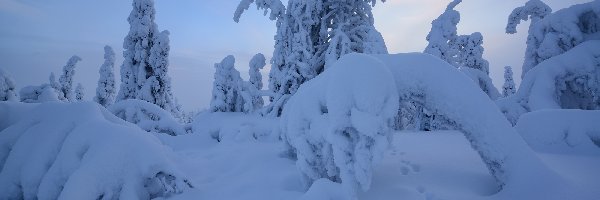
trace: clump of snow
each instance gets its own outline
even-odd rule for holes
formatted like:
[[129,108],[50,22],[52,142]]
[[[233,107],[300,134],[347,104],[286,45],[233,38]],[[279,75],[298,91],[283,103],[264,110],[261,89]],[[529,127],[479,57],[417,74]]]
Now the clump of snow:
[[262,117],[257,115],[247,114],[239,112],[205,112],[196,116],[193,121],[192,128],[192,132],[195,134],[206,136],[218,142],[232,142],[255,141],[277,141],[279,138],[279,130],[277,126],[279,122],[277,118],[272,118]]
[[353,194],[358,189],[367,190],[370,186],[373,166],[380,160],[391,138],[390,131],[394,116],[398,108],[398,98],[390,72],[382,63],[372,57],[362,54],[349,54],[340,59],[336,64],[314,79],[302,85],[295,95],[290,98],[283,111],[281,122],[282,137],[291,150],[297,157],[297,167],[302,173],[307,186],[322,178],[341,183],[347,191]]
[[164,133],[172,136],[185,134],[188,132],[189,128],[179,123],[179,121],[169,112],[161,108],[156,105],[142,100],[129,99],[119,101],[107,108],[109,110],[118,117],[126,121],[137,125],[144,130],[149,132]]
[[600,111],[570,110],[563,109],[559,110],[544,110],[527,113],[522,116],[515,127],[528,144],[533,148],[539,151],[558,153],[583,153],[600,154],[600,122]]
[[168,196],[179,193],[192,186],[190,181],[180,172],[171,159],[172,152],[151,135],[117,118],[96,103],[44,103],[36,106],[31,112],[0,132],[0,199],[147,199]]
[[600,41],[589,41],[583,43],[563,54],[549,59],[543,62],[528,72],[515,95],[497,101],[498,106],[505,114],[508,119],[515,124],[519,116],[527,112],[545,109],[576,109],[595,110],[600,109]]

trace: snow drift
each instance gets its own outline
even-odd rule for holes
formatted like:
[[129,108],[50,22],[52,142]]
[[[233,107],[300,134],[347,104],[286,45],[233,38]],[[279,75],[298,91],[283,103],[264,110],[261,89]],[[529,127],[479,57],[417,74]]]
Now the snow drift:
[[[9,116],[20,115],[13,123],[0,132],[0,199],[147,199],[159,197],[167,197],[173,194],[180,193],[185,189],[192,186],[186,177],[176,168],[171,159],[171,150],[162,145],[156,138],[134,126],[119,119],[96,103],[46,103],[37,105],[33,108],[14,104],[0,103],[0,110],[9,111]],[[29,115],[21,115],[25,111]]]
[[149,132],[164,133],[172,136],[186,134],[188,128],[178,122],[178,120],[173,117],[172,113],[161,108],[156,105],[142,100],[130,99],[119,101],[108,107],[111,112],[118,117],[126,121],[137,125],[141,128]]
[[515,127],[530,146],[538,151],[558,153],[585,153],[600,154],[600,111],[572,110],[561,109],[559,110],[544,110],[528,113],[522,116]]

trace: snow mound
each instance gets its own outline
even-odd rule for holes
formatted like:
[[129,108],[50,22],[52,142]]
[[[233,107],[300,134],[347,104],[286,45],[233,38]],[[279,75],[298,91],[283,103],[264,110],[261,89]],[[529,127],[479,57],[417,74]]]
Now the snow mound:
[[186,134],[189,128],[179,123],[177,119],[174,118],[172,114],[154,104],[141,100],[130,99],[119,101],[107,108],[115,115],[126,121],[137,125],[144,130],[149,132],[164,133],[172,136]]
[[508,119],[514,124],[518,121],[519,116],[527,112],[545,109],[578,109],[595,110],[600,109],[600,41],[596,40],[583,43],[563,54],[549,59],[541,63],[527,73],[520,86],[516,94],[507,98],[501,99],[496,102]]
[[[193,186],[188,180],[174,165],[171,159],[172,152],[160,143],[156,138],[134,126],[119,119],[96,103],[44,103],[33,108],[30,113],[0,132],[0,199],[146,199],[171,196]],[[0,103],[1,107],[7,106]]]
[[583,153],[600,154],[600,122],[600,111],[568,110],[562,109],[560,110],[545,110],[528,113],[522,116],[515,127],[530,146],[539,151],[558,153]]
[[279,122],[274,118],[270,118],[238,112],[206,112],[200,114],[193,119],[192,129],[194,134],[208,136],[218,142],[232,142],[257,141],[277,141],[279,138],[279,131],[277,125]]
[[393,80],[388,69],[380,62],[372,57],[362,54],[350,54],[343,57],[337,63],[315,78],[302,85],[295,95],[290,98],[283,111],[281,122],[282,137],[297,157],[297,167],[302,172],[307,186],[322,178],[340,183],[351,193],[359,189],[366,190],[370,187],[372,172],[372,166],[380,160],[391,139],[390,130],[394,116],[398,109],[398,99]]

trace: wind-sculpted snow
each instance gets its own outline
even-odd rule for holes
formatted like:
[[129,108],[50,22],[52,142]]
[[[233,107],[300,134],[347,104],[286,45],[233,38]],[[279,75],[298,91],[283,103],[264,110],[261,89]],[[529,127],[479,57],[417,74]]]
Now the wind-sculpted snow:
[[144,130],[149,132],[164,133],[174,136],[188,133],[185,126],[179,123],[177,119],[170,113],[151,103],[141,100],[130,99],[117,102],[108,108],[116,116],[126,121],[137,125]]
[[398,108],[398,98],[395,91],[394,83],[389,71],[382,63],[371,57],[363,54],[351,54],[344,57],[318,77],[304,84],[288,102],[283,110],[281,127],[285,141],[297,156],[297,166],[302,173],[308,186],[317,180],[323,178],[336,182],[341,182],[351,193],[360,188],[365,191],[370,187],[372,172],[372,166],[380,160],[391,139],[390,131],[393,118]]
[[528,72],[515,95],[497,101],[498,105],[509,120],[514,124],[518,121],[519,116],[527,112],[545,109],[575,109],[596,110],[600,109],[600,41],[588,41],[577,46],[564,54],[554,57],[543,62]]
[[[93,103],[43,103],[31,108],[0,103],[0,108],[7,107],[28,109],[31,111],[0,132],[0,199],[147,199],[159,197],[167,197],[173,194],[179,193],[192,186],[190,181],[177,169],[170,158],[172,154],[171,150],[162,145],[158,139],[134,126],[115,117],[100,105]],[[24,111],[15,108],[15,112]]]

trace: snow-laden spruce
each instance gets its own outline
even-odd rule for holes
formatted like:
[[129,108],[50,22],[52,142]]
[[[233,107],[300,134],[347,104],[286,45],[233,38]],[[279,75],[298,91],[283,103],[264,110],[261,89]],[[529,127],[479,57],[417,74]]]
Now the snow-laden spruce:
[[64,96],[60,98],[70,102],[76,101],[74,94],[73,87],[73,80],[75,73],[75,69],[76,65],[81,59],[80,57],[75,55],[70,58],[67,63],[63,68],[63,69],[62,73],[59,79],[61,93],[58,94],[64,95]]
[[515,124],[520,116],[527,112],[545,109],[573,109],[596,110],[600,109],[600,65],[600,41],[596,40],[592,40],[583,43],[564,53],[544,61],[527,73],[522,82],[517,92],[508,98],[501,99],[496,102],[508,119]]
[[138,92],[137,98],[152,103],[169,112],[174,116],[178,118],[181,116],[181,109],[173,95],[171,84],[171,79],[168,75],[169,60],[168,59],[170,47],[169,42],[169,33],[167,30],[155,35],[153,47],[150,50],[150,56],[148,60],[151,70],[147,74],[148,77]]
[[503,97],[507,97],[514,94],[516,92],[516,88],[515,83],[513,78],[513,74],[512,67],[508,66],[505,66],[504,75],[504,83],[502,89],[502,95]]
[[15,83],[8,73],[1,69],[0,70],[0,101],[18,101],[17,93],[15,87]]
[[251,99],[251,105],[245,107],[247,112],[253,112],[258,110],[262,108],[264,104],[264,101],[262,97],[261,91],[263,87],[262,79],[262,75],[260,72],[261,68],[262,70],[266,64],[266,59],[264,55],[258,52],[250,61],[249,66],[250,67],[249,74],[249,85],[246,89],[246,94],[247,92]]
[[78,83],[78,84],[74,91],[74,97],[76,102],[82,102],[85,96],[85,89],[81,83]]
[[600,23],[600,9],[596,9],[600,6],[600,1],[596,0],[591,2],[572,6],[547,15],[533,24],[530,28],[522,76],[524,78],[527,72],[542,62],[555,56],[563,54],[576,46],[588,40],[596,40],[600,39],[600,32],[598,27]]
[[123,54],[124,60],[121,66],[121,80],[120,89],[117,96],[117,101],[128,99],[136,99],[138,91],[144,84],[146,80],[151,74],[147,74],[153,70],[149,60],[151,49],[154,44],[155,35],[159,33],[156,23],[154,22],[156,13],[153,0],[133,0],[132,4],[133,8],[127,20],[128,20],[130,27],[128,35],[124,38],[123,46],[124,50]]
[[[154,137],[134,126],[119,119],[98,104],[94,103],[46,103],[33,106],[22,106],[18,104],[0,103],[0,110],[14,111],[13,117],[20,116],[12,124],[0,131],[0,199],[148,199],[171,196],[193,186],[187,177],[181,173],[174,163],[172,151]],[[29,115],[21,115],[22,111]],[[5,106],[14,109],[4,109]]]
[[517,25],[524,21],[531,19],[530,24],[528,31],[528,35],[526,44],[527,46],[525,56],[525,60],[523,64],[522,70],[522,74],[521,78],[525,77],[526,72],[532,68],[539,63],[536,59],[537,50],[536,47],[537,45],[534,36],[535,32],[534,26],[542,19],[548,15],[551,14],[552,10],[550,7],[540,0],[529,0],[524,6],[515,8],[508,17],[508,21],[506,27],[506,33],[511,34],[517,33]]
[[483,46],[483,37],[480,32],[476,32],[469,35],[464,35],[458,36],[457,41],[459,47],[458,62],[460,67],[466,67],[479,70],[483,72],[487,75],[489,75],[489,65],[488,61],[483,58],[483,54],[484,50]]
[[116,90],[114,70],[115,54],[111,46],[106,45],[104,48],[104,62],[98,71],[100,76],[98,81],[98,85],[96,89],[96,96],[94,97],[94,101],[105,107],[107,107],[113,104],[115,100]]
[[374,27],[374,21],[371,9],[377,1],[373,0],[354,0],[348,1],[326,0],[290,0],[285,8],[280,0],[264,0],[260,1],[242,0],[234,14],[234,21],[238,22],[241,15],[252,3],[256,3],[257,7],[265,10],[265,14],[271,10],[270,20],[276,20],[277,32],[275,36],[275,48],[271,62],[272,66],[269,76],[269,88],[273,94],[271,101],[266,111],[269,115],[277,116],[281,114],[281,109],[291,95],[295,93],[301,84],[311,79],[324,70],[326,66],[332,64],[342,55],[353,52],[368,53],[388,53],[381,35]]
[[243,112],[244,99],[241,95],[241,86],[243,82],[238,71],[234,67],[235,63],[235,59],[231,54],[223,59],[220,63],[216,63],[214,66],[216,71],[215,71],[213,84],[212,97],[210,104],[210,112]]
[[381,62],[369,56],[362,54],[351,54],[342,58],[333,66],[313,80],[305,83],[289,101],[283,110],[281,127],[284,140],[296,157],[297,168],[302,172],[307,187],[320,178],[326,178],[335,182],[341,182],[349,192],[354,193],[359,189],[368,190],[370,186],[373,166],[381,159],[391,139],[391,127],[399,102],[394,82],[390,72]]
[[458,67],[458,60],[457,55],[459,54],[459,50],[456,44],[457,37],[457,26],[460,21],[460,16],[459,12],[453,9],[463,0],[454,0],[448,5],[446,9],[439,17],[432,21],[431,25],[432,25],[431,29],[426,38],[428,45],[423,52],[433,55],[449,63],[454,66]]

